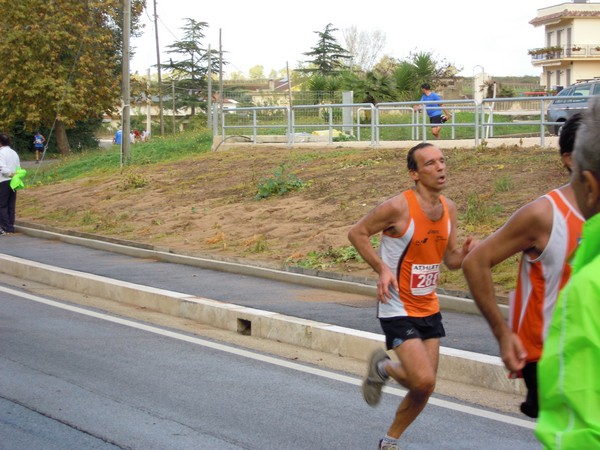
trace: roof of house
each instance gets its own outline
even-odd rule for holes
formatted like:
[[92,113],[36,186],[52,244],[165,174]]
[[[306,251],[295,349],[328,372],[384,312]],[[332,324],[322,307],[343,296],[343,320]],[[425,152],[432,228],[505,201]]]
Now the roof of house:
[[234,87],[241,88],[248,91],[256,91],[256,92],[265,90],[270,91],[279,91],[288,89],[289,83],[287,77],[282,79],[268,79],[246,80],[225,80],[224,83],[228,88]]
[[592,17],[600,17],[600,11],[576,11],[565,9],[565,10],[543,16],[537,17],[528,22],[532,25],[536,26],[566,18],[579,18],[584,17],[588,18]]

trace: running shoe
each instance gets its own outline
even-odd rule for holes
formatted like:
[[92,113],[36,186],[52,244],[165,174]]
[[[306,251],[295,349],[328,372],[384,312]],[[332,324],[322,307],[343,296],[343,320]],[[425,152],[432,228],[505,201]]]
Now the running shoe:
[[367,374],[363,380],[362,387],[362,395],[367,404],[373,407],[380,403],[381,397],[382,389],[386,381],[379,373],[377,369],[378,363],[389,358],[383,349],[379,348],[374,351],[371,355],[368,362]]
[[380,440],[378,449],[381,450],[400,450],[400,449],[397,445],[397,444],[384,443],[383,440]]

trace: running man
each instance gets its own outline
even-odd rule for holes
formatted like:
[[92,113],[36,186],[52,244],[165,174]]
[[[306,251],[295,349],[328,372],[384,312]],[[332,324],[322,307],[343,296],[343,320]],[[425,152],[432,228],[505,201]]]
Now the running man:
[[34,137],[33,143],[34,145],[35,155],[35,159],[36,163],[40,163],[39,162],[40,153],[43,154],[43,152],[45,140],[44,136],[38,131],[36,131]]
[[[568,259],[577,247],[582,230],[584,219],[577,206],[573,189],[569,183],[520,208],[503,226],[487,238],[464,259],[463,270],[473,297],[490,326],[499,343],[501,356],[507,368],[517,377],[523,377],[528,391],[526,398],[520,407],[522,413],[535,419],[538,415],[537,366],[559,291],[566,283],[571,273],[571,268]],[[493,267],[517,253],[521,253],[521,260],[516,289],[511,295],[509,323],[506,323],[497,304],[491,271]],[[563,125],[559,142],[561,160],[567,171],[571,173],[571,155],[574,147],[575,135],[581,116],[576,114]]]
[[[445,336],[436,289],[442,260],[452,270],[460,268],[463,259],[474,244],[469,237],[461,248],[457,243],[456,228],[457,214],[455,204],[441,195],[447,180],[445,159],[440,149],[430,143],[421,143],[410,149],[407,156],[408,172],[416,186],[380,204],[353,226],[348,235],[350,241],[365,260],[378,274],[378,317],[386,338],[387,349],[394,351],[400,362],[392,362],[383,349],[378,349],[371,355],[362,388],[363,397],[369,405],[375,406],[380,402],[382,389],[390,376],[408,390],[398,409],[386,436],[380,441],[379,449],[396,450],[398,439],[424,408],[435,387],[439,356],[440,338]],[[370,242],[370,236],[382,232],[379,255]]]
[[[443,105],[441,103],[437,104],[414,105],[413,110],[420,110],[425,108],[426,112],[429,117],[430,124],[441,124],[445,122],[450,115],[445,109],[443,115],[442,112]],[[421,86],[422,95],[420,101],[437,101],[441,102],[442,98],[440,95],[432,91],[429,83],[423,83]],[[434,126],[430,129],[436,139],[440,139],[441,135],[441,126]]]

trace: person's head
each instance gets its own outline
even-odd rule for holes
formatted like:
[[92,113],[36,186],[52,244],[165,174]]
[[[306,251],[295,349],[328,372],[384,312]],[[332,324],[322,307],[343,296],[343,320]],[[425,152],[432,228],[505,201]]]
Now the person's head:
[[423,83],[421,86],[421,90],[424,91],[431,91],[431,85],[428,83]]
[[428,143],[420,143],[411,148],[407,155],[407,168],[412,179],[417,183],[421,182],[434,189],[440,189],[444,186],[446,179],[446,167],[444,155],[439,148],[432,144]]
[[0,133],[0,146],[10,146],[11,144],[11,140],[9,135],[5,133]]
[[559,140],[559,152],[564,165],[571,174],[572,171],[572,158],[571,158],[574,147],[576,132],[580,124],[582,116],[581,113],[576,113],[563,124],[561,128]]
[[600,97],[596,96],[589,100],[588,108],[583,114],[577,131],[572,159],[573,163],[573,169],[571,181],[579,208],[586,219],[591,217],[600,212]]

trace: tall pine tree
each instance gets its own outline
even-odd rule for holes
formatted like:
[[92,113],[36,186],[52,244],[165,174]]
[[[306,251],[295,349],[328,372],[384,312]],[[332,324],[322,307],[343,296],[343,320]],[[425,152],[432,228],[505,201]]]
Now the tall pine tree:
[[352,57],[350,53],[338,44],[336,39],[333,34],[337,30],[330,22],[322,32],[314,31],[319,37],[317,44],[310,51],[303,54],[313,59],[306,60],[308,67],[296,70],[311,74],[317,74],[325,77],[339,74],[347,65],[348,60]]
[[[195,116],[195,109],[199,102],[199,97],[205,97],[208,75],[208,50],[203,47],[202,42],[205,37],[204,29],[208,27],[208,22],[200,22],[187,17],[186,24],[182,27],[183,33],[183,38],[168,46],[168,53],[180,55],[181,59],[174,60],[171,58],[168,68],[171,72],[173,79],[177,80],[176,97],[179,107],[186,106],[191,108],[191,114]],[[211,69],[213,73],[218,73],[219,67],[218,51],[211,50]]]

